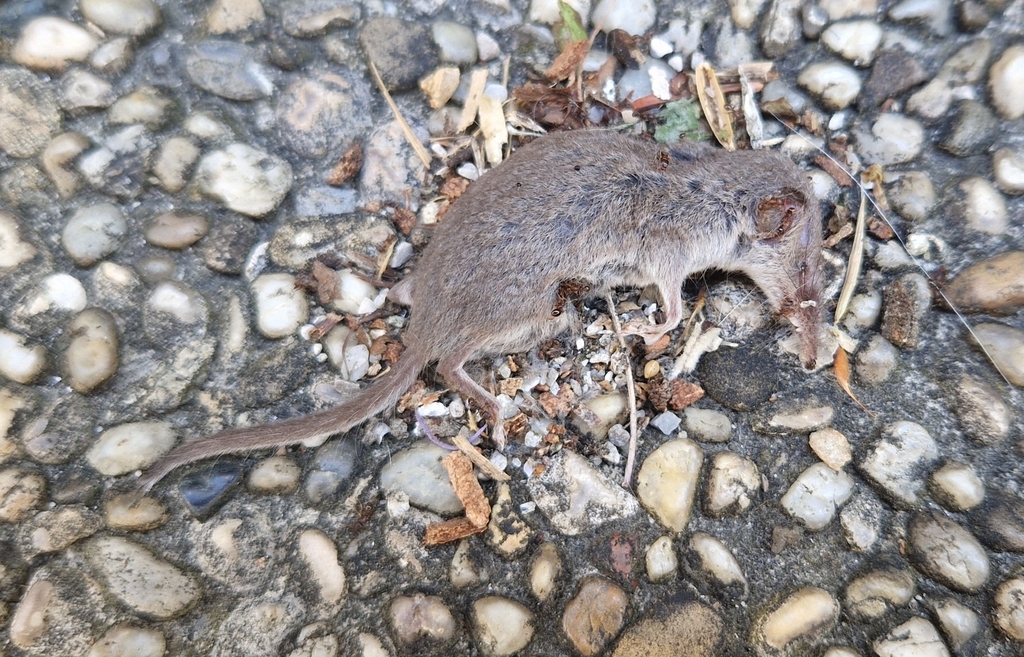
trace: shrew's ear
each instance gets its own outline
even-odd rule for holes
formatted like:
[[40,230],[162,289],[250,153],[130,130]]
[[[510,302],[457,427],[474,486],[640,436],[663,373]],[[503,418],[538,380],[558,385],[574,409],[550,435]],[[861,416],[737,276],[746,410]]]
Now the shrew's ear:
[[759,237],[764,240],[774,240],[779,238],[787,232],[795,219],[806,207],[807,199],[803,192],[792,188],[784,188],[777,193],[762,199],[758,204],[755,211],[755,224]]

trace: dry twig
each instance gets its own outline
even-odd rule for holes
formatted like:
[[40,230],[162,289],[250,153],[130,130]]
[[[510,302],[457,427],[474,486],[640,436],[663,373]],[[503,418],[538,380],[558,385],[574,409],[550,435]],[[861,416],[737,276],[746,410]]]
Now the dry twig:
[[632,371],[632,366],[628,354],[628,350],[619,320],[616,313],[614,301],[609,292],[606,296],[606,302],[612,319],[614,331],[619,343],[620,349],[625,358],[625,367],[627,390],[627,401],[629,413],[630,441],[622,487],[629,489],[631,485],[632,476],[635,465],[637,442],[637,417],[635,384]]
[[372,61],[368,59],[369,69],[378,87],[398,122],[405,137],[425,168],[429,169],[431,161],[431,157],[424,146],[416,137],[408,123],[401,114],[397,106],[380,77],[376,67]]

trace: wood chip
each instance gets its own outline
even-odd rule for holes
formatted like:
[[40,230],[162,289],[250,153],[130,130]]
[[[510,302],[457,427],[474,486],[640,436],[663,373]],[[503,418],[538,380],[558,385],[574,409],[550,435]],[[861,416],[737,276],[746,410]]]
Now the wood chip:
[[671,381],[670,387],[671,395],[667,406],[674,411],[679,411],[691,405],[702,398],[705,393],[704,389],[700,386],[696,384],[678,379]]
[[877,416],[872,412],[859,401],[853,393],[850,384],[850,368],[847,354],[844,349],[840,348],[835,352],[834,363],[834,372],[838,383],[841,388],[855,403],[871,417]]
[[498,164],[503,160],[504,148],[509,139],[502,103],[497,99],[484,93],[479,99],[478,114],[478,121],[484,140],[484,148],[487,162],[492,165]]
[[417,224],[418,219],[416,214],[406,208],[400,206],[394,208],[394,213],[392,217],[392,222],[395,226],[402,234],[407,236]]
[[482,532],[486,529],[486,525],[479,527],[475,525],[466,517],[459,517],[438,523],[432,524],[426,527],[423,543],[427,546],[435,546],[450,543]]
[[503,471],[498,469],[494,464],[480,453],[478,449],[469,443],[468,439],[459,434],[452,439],[453,444],[479,469],[493,480],[500,481],[506,481],[510,480],[510,476]]
[[820,153],[814,157],[814,162],[834,179],[839,186],[846,187],[853,187],[854,181],[838,163],[828,156],[822,153]]
[[465,517],[475,526],[486,526],[490,517],[490,505],[485,496],[474,471],[473,463],[467,455],[459,451],[452,452],[445,457],[442,462],[448,474],[456,494],[465,507]]
[[472,71],[470,75],[470,82],[466,100],[463,105],[463,111],[459,122],[456,127],[456,133],[463,133],[476,119],[480,102],[487,81],[488,73],[486,69],[478,68]]
[[452,97],[458,87],[460,79],[460,73],[457,67],[448,66],[439,68],[419,81],[419,86],[427,97],[429,106],[433,109],[438,109],[444,106]]
[[571,406],[561,397],[550,392],[540,394],[539,403],[545,414],[552,418],[563,417],[571,410]]
[[590,44],[589,40],[584,39],[568,44],[556,58],[545,72],[545,76],[551,83],[569,79],[583,62],[590,49]]
[[346,151],[339,161],[327,175],[325,181],[328,185],[335,186],[340,186],[352,179],[359,173],[363,162],[363,151],[362,144],[357,141],[352,144]]
[[425,168],[429,169],[431,161],[431,157],[424,146],[415,135],[390,94],[382,80],[373,61],[368,59],[367,61],[370,72],[381,93],[384,97],[401,129],[407,141],[410,145]]

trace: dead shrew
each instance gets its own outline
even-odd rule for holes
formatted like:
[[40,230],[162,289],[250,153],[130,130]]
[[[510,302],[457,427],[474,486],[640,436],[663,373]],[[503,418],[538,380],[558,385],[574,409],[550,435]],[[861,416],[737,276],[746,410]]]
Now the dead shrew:
[[623,330],[652,344],[682,321],[681,287],[687,277],[710,268],[744,273],[760,287],[776,312],[789,320],[800,334],[802,364],[813,367],[817,351],[822,291],[820,210],[804,173],[782,154],[769,151],[731,152],[687,142],[670,147],[609,131],[578,131],[549,134],[518,149],[507,161],[478,179],[453,205],[429,243],[413,273],[392,289],[391,299],[411,306],[411,320],[403,338],[406,350],[390,372],[340,406],[305,417],[264,426],[230,429],[181,445],[157,462],[139,483],[147,488],[178,466],[206,457],[295,444],[315,446],[394,405],[427,365],[436,362],[438,371],[457,392],[476,401],[492,421],[491,437],[500,448],[506,443],[498,400],[465,373],[464,363],[481,355],[525,351],[572,327],[578,315],[572,301],[581,290],[595,297],[614,287],[656,285],[663,299],[665,318],[662,324],[629,323]]

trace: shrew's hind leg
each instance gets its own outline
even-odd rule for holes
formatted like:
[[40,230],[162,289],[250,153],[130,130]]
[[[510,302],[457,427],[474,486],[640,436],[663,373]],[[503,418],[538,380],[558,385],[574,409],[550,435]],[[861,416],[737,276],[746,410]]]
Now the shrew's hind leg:
[[501,407],[497,399],[472,379],[463,368],[465,363],[476,351],[468,352],[463,352],[441,360],[438,364],[438,371],[453,387],[466,397],[474,400],[482,409],[492,423],[491,437],[499,449],[503,449],[506,442]]
[[663,323],[654,325],[647,324],[640,321],[631,321],[623,327],[623,334],[642,336],[646,344],[651,345],[667,333],[677,327],[683,318],[683,304],[680,291],[682,282],[677,283],[671,282],[657,284],[664,303],[665,319]]

